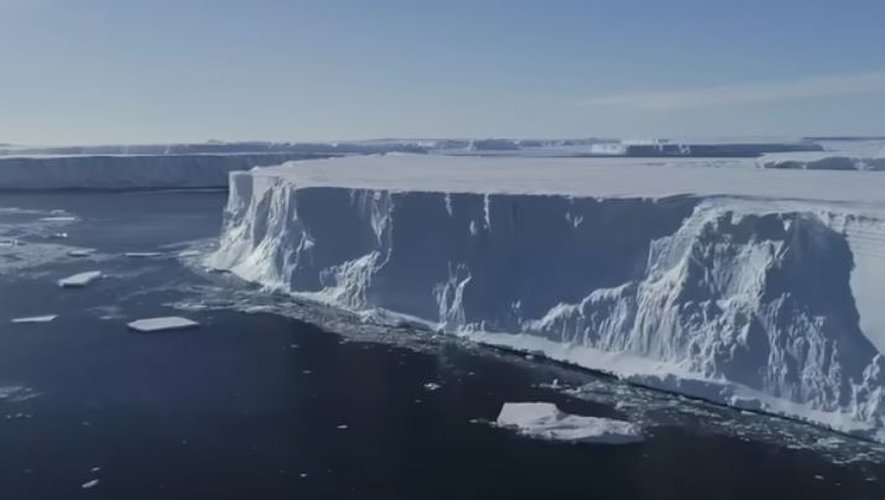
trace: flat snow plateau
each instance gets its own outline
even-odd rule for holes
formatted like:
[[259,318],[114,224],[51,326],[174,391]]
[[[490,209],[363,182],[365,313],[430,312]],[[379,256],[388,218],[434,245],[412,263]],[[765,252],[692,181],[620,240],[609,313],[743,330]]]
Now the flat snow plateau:
[[231,174],[225,224],[218,251],[208,257],[208,264],[277,290],[361,313],[367,318],[391,315],[486,343],[542,353],[552,358],[611,373],[636,382],[735,406],[784,414],[885,442],[885,311],[881,306],[885,267],[885,174],[868,171],[758,169],[753,159],[493,158],[387,155],[301,162]]

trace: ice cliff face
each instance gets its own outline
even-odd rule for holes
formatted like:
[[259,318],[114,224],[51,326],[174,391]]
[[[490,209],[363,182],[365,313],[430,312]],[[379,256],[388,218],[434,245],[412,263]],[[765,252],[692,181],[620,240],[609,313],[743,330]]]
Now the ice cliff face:
[[679,196],[659,198],[604,198],[543,195],[424,192],[300,185],[285,179],[242,172],[231,174],[230,196],[220,248],[209,262],[252,281],[356,311],[378,308],[419,318],[442,330],[510,346],[544,350],[549,356],[626,376],[636,381],[732,404],[780,412],[885,440],[885,361],[861,325],[851,280],[855,262],[848,235],[854,221],[828,211],[761,208],[738,199]]

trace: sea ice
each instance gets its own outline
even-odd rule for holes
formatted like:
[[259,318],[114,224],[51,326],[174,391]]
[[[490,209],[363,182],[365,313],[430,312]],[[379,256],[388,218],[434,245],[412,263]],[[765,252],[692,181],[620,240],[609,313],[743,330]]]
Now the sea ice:
[[573,415],[561,412],[555,404],[543,402],[504,403],[495,423],[500,427],[516,429],[520,434],[531,437],[560,441],[587,442],[610,444],[620,444],[637,442],[643,439],[640,428],[633,423],[605,418]]
[[102,277],[102,271],[89,271],[76,274],[58,281],[59,286],[64,287],[83,287],[88,285]]
[[199,323],[186,318],[185,317],[162,317],[142,319],[131,322],[127,324],[130,329],[141,332],[154,332],[184,329],[189,329],[198,327]]

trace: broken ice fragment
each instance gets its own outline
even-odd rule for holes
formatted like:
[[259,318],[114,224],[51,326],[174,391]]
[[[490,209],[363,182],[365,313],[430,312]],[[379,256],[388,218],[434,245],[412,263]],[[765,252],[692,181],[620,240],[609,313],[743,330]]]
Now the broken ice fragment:
[[130,329],[141,332],[153,332],[195,328],[199,326],[199,323],[182,317],[158,317],[156,318],[147,318],[134,321],[127,324]]
[[639,427],[629,422],[597,417],[571,415],[560,411],[555,404],[543,402],[527,402],[523,403],[504,403],[496,422],[497,426],[515,429],[518,433],[530,437],[552,440],[617,444],[637,442],[643,439]]
[[81,487],[83,489],[90,489],[94,487],[99,484],[99,480],[97,479],[93,479],[82,484]]
[[161,256],[163,254],[160,252],[127,252],[123,255],[130,258],[148,258]]
[[93,254],[96,251],[93,249],[76,249],[68,251],[68,256],[75,257],[87,257]]
[[57,318],[57,315],[42,315],[44,316],[39,316],[16,318],[11,320],[12,323],[17,323],[21,324],[26,323],[47,323],[52,321]]
[[100,271],[89,271],[76,274],[58,281],[59,286],[64,287],[83,287],[101,278],[103,273]]

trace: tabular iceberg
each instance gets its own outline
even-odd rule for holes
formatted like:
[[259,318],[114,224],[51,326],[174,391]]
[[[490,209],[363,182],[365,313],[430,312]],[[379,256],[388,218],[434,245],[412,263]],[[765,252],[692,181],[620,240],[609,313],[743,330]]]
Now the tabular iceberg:
[[440,330],[499,345],[541,351],[553,358],[608,372],[642,383],[728,404],[786,414],[885,441],[885,358],[885,319],[877,302],[885,267],[878,263],[885,248],[885,205],[880,200],[885,184],[875,172],[862,177],[834,172],[802,172],[748,168],[702,168],[693,162],[663,166],[631,161],[509,158],[489,159],[396,156],[350,158],[300,163],[231,174],[230,194],[220,246],[208,263],[267,286],[355,311],[380,309],[416,318]]

